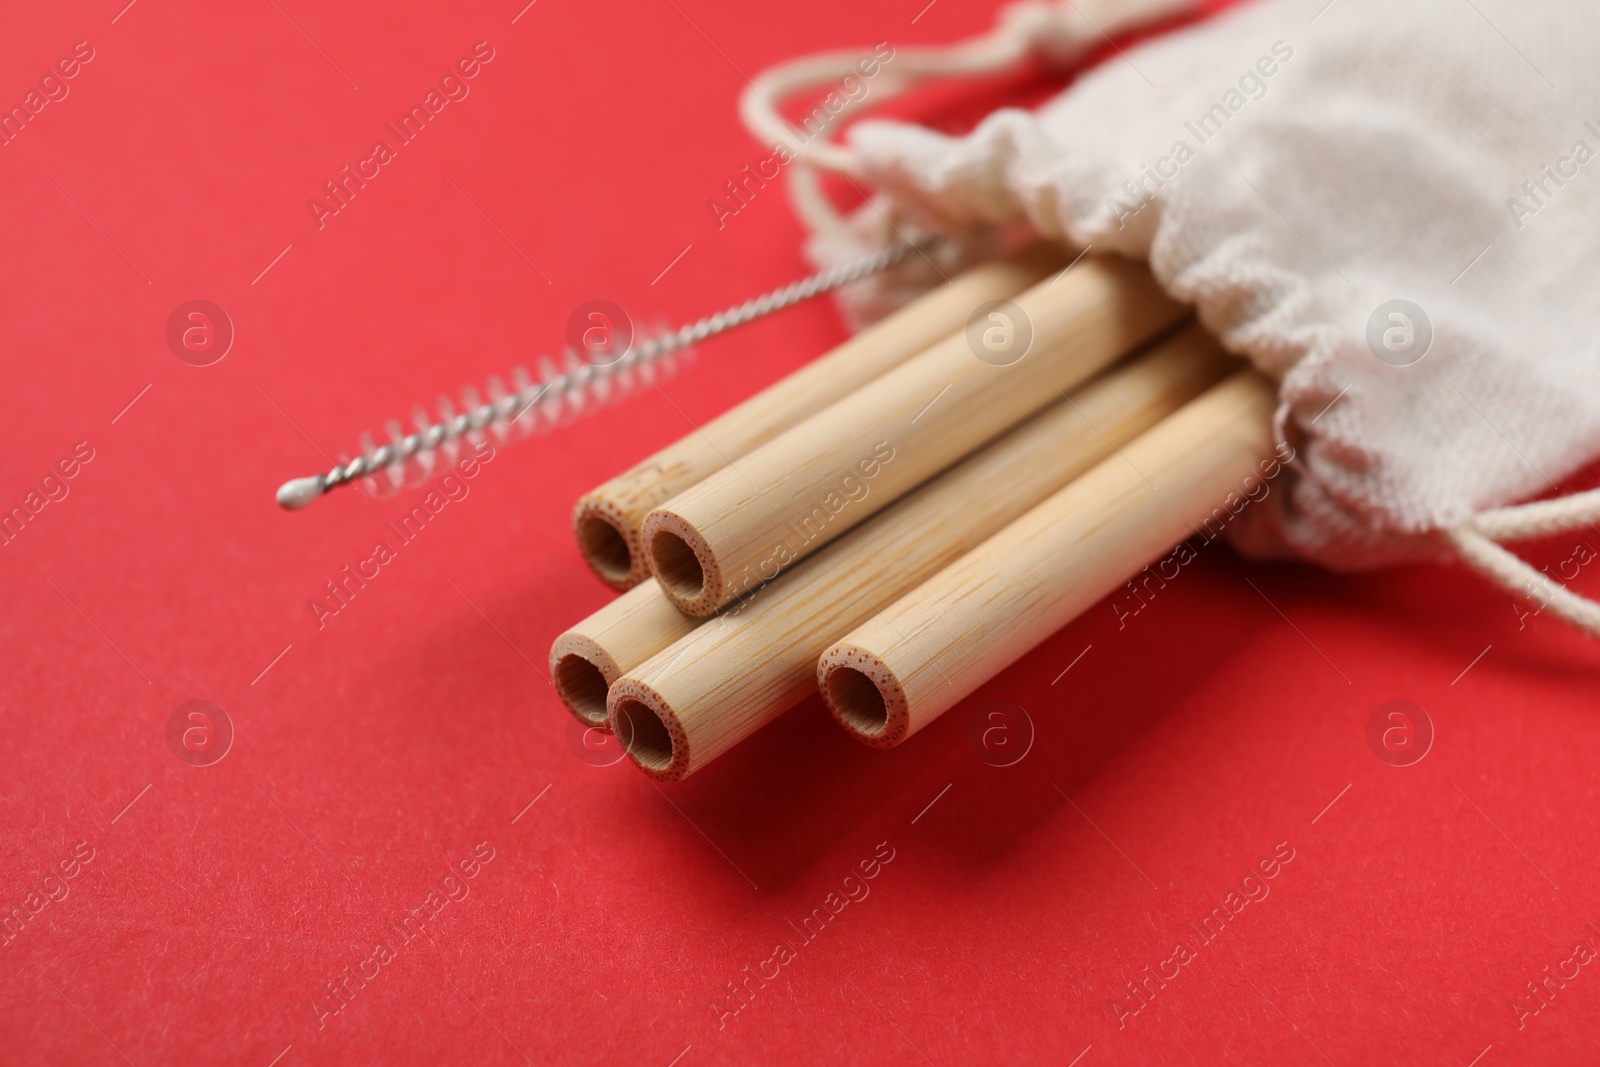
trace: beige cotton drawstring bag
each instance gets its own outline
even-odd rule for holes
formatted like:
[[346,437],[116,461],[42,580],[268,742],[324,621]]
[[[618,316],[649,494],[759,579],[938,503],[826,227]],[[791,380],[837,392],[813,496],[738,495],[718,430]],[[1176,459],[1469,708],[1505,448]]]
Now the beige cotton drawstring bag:
[[[1255,0],[1110,57],[1036,112],[1003,108],[960,137],[901,122],[858,121],[841,144],[779,117],[779,101],[846,76],[857,53],[837,53],[790,62],[755,79],[740,110],[761,140],[788,149],[792,196],[824,264],[900,241],[913,226],[945,234],[943,270],[987,253],[994,234],[1017,223],[1081,248],[1145,260],[1166,290],[1191,305],[1214,335],[1280,383],[1276,432],[1299,450],[1292,490],[1247,513],[1233,539],[1249,555],[1303,557],[1340,570],[1453,557],[1590,634],[1600,637],[1600,609],[1501,545],[1576,530],[1600,543],[1600,490],[1560,496],[1561,482],[1600,457],[1600,69],[1600,8],[1587,0],[1409,0]],[[1133,25],[1185,12],[1178,0],[1083,0],[1075,5],[1029,1],[1005,7],[992,34],[951,48],[899,48],[855,106],[870,106],[927,78],[1004,70],[1034,55],[1069,64]],[[902,272],[857,283],[846,310],[870,317],[939,276]],[[844,219],[822,198],[816,172],[838,172],[878,192],[866,206]]]

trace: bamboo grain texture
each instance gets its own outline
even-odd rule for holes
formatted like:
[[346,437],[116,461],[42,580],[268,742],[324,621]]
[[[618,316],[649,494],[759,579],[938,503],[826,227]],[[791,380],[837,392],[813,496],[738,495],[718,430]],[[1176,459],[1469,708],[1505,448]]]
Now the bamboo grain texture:
[[611,685],[607,705],[614,731],[631,740],[628,754],[647,774],[672,781],[697,770],[813,691],[817,657],[829,644],[982,541],[1217,380],[1232,363],[1202,330],[1192,325],[1125,367],[1111,372],[1029,420],[772,583],[627,671]]
[[821,654],[816,675],[835,720],[859,740],[882,747],[897,746],[1124,582],[1128,576],[1192,533],[1219,506],[1252,493],[1279,469],[1271,428],[1276,391],[1255,371],[1240,370],[895,602],[888,605]]
[[888,370],[963,327],[972,308],[987,301],[1011,298],[1064,265],[1059,248],[1038,243],[1013,255],[975,267],[878,322],[836,348],[578,499],[572,519],[581,554],[602,582],[624,591],[650,576],[638,535],[647,512],[821,409],[856,390]]
[[[1184,314],[1142,266],[1122,259],[1092,257],[1019,295],[1000,330],[1010,324],[1016,351],[986,360],[967,330],[947,338],[779,435],[650,512],[641,531],[652,570],[668,596],[688,614],[707,615],[851,530],[940,470],[1064,395],[1067,391],[1176,322]],[[1031,325],[1032,347],[1024,346],[1023,324]]]

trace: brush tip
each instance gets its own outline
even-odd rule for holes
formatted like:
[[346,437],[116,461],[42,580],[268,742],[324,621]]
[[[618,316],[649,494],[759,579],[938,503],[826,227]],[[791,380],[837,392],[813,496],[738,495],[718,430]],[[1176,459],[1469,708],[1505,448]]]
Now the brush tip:
[[282,507],[288,510],[297,510],[303,508],[321,495],[325,487],[324,476],[316,475],[289,480],[279,487],[276,493],[276,501]]

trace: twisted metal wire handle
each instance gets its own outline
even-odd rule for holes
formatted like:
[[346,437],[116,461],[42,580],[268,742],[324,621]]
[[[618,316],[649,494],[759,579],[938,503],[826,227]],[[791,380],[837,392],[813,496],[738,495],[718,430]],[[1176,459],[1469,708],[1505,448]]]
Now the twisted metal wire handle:
[[[514,429],[532,430],[542,414],[552,426],[565,414],[580,411],[590,399],[606,399],[612,384],[628,385],[633,377],[651,372],[665,357],[721,333],[894,266],[912,253],[930,249],[940,238],[930,236],[866,254],[677,329],[638,342],[605,363],[566,350],[561,368],[547,358],[541,361],[540,378],[535,382],[523,367],[513,371],[513,390],[508,391],[499,379],[489,379],[487,402],[470,385],[461,393],[465,409],[457,413],[448,398],[441,398],[438,421],[431,421],[420,406],[413,413],[414,431],[404,435],[397,421],[389,423],[390,440],[379,446],[364,438],[362,454],[323,473],[292,479],[278,488],[275,499],[284,509],[299,510],[334,488],[388,471],[397,485],[408,461],[422,465],[424,477],[432,471],[434,454],[442,449],[451,452],[461,441],[489,431],[508,436]],[[524,427],[520,421],[532,411],[536,416]]]

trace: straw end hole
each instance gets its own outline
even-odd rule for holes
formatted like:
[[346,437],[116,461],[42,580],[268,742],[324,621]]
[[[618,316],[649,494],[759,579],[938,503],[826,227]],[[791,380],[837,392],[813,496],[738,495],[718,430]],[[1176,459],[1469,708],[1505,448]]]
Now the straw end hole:
[[608,517],[594,512],[581,517],[576,525],[582,555],[600,576],[611,582],[620,582],[630,577],[634,567],[633,550],[625,533]]
[[665,588],[679,597],[692,600],[702,596],[705,591],[706,578],[704,569],[696,553],[684,538],[669,530],[657,530],[651,538],[650,546],[651,560],[655,575]]
[[879,736],[886,730],[889,718],[888,707],[884,695],[868,674],[852,667],[840,665],[829,671],[825,679],[826,692],[830,703],[844,722],[853,729],[866,736]]
[[665,772],[672,766],[675,754],[672,736],[666,725],[653,709],[643,702],[632,698],[625,697],[616,703],[613,715],[614,730],[629,756],[646,771]]

